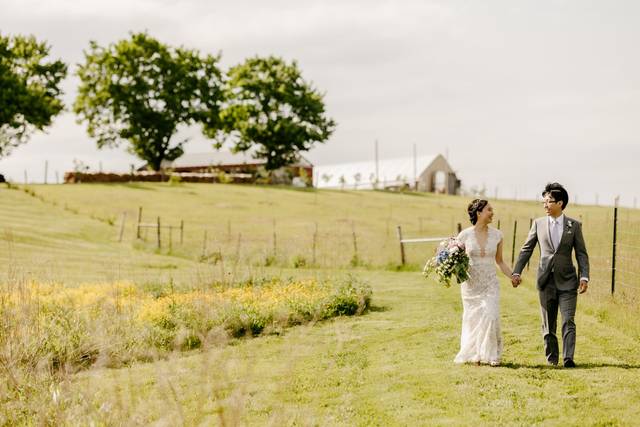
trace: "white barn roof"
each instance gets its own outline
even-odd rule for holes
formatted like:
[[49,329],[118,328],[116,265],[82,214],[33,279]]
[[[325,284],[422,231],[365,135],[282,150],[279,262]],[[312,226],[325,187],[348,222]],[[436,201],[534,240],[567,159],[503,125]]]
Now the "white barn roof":
[[[362,161],[360,162],[346,163],[327,165],[319,165],[314,168],[314,185],[318,188],[325,188],[370,189],[374,188],[376,177],[376,161]],[[378,187],[393,186],[411,184],[418,179],[422,172],[430,166],[439,155],[416,157],[414,166],[414,157],[378,160]],[[344,177],[344,183],[340,183],[340,177]],[[359,174],[359,182],[357,179]]]

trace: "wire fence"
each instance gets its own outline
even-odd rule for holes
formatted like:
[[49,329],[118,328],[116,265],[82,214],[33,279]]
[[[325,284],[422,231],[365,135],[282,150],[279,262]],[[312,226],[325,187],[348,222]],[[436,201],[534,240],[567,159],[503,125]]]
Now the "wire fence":
[[[454,218],[443,221],[427,217],[403,218],[389,216],[383,223],[371,224],[361,218],[355,219],[346,218],[329,222],[310,221],[303,219],[285,222],[272,218],[257,218],[252,224],[234,223],[232,218],[214,225],[205,223],[184,223],[178,220],[172,221],[181,227],[162,228],[163,233],[179,232],[184,235],[185,245],[177,245],[175,236],[172,253],[209,263],[250,263],[254,265],[301,268],[310,267],[332,267],[336,268],[355,267],[419,269],[434,252],[438,243],[436,237],[455,236],[463,225]],[[597,210],[584,212],[577,219],[583,223],[583,232],[589,253],[591,282],[601,290],[605,283],[612,294],[618,286],[628,291],[640,291],[640,231],[640,218],[628,215],[622,219],[618,214],[618,207],[611,211]],[[530,230],[534,218],[508,215],[494,221],[493,225],[503,232],[503,255],[505,260],[513,264]],[[153,246],[158,231],[146,229],[140,236],[141,241]],[[535,251],[527,268],[537,265],[540,251]]]
[[[207,265],[231,265],[276,266],[286,268],[347,268],[398,269],[419,270],[435,251],[437,241],[401,246],[396,227],[401,226],[403,238],[412,240],[457,235],[458,229],[469,225],[463,211],[445,201],[426,200],[417,208],[409,206],[398,207],[392,203],[358,207],[355,198],[351,205],[329,206],[318,203],[318,194],[313,194],[305,202],[313,208],[292,204],[287,206],[288,212],[284,212],[267,197],[250,199],[259,209],[244,209],[243,201],[228,202],[220,201],[210,202],[211,217],[202,215],[202,208],[196,213],[182,211],[179,206],[152,204],[141,213],[139,207],[121,205],[120,213],[100,216],[43,196],[26,187],[23,191],[72,215],[68,218],[87,216],[111,225],[115,241],[133,244],[134,248],[201,262]],[[596,292],[636,292],[640,298],[640,212],[636,209],[577,206],[572,216],[581,222],[590,258],[590,279]],[[495,215],[493,226],[502,230],[504,239],[503,256],[506,261],[513,263],[530,229],[533,218],[526,216],[529,210],[504,204],[501,216]],[[39,237],[37,230],[22,229],[25,253],[32,253],[28,242]],[[535,250],[527,269],[534,269],[539,259],[539,252]],[[68,255],[80,259],[84,254],[80,252]],[[58,250],[67,251],[74,247],[67,245]],[[21,245],[18,238],[15,245],[16,252]]]

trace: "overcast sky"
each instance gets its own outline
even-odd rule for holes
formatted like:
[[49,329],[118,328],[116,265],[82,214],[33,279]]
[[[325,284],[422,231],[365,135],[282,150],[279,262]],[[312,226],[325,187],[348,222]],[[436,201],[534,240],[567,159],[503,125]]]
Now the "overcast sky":
[[[73,73],[91,39],[105,45],[145,30],[163,42],[221,54],[224,69],[254,55],[276,55],[288,60],[297,60],[305,78],[326,94],[327,112],[339,125],[330,140],[306,155],[315,165],[374,158],[374,140],[379,140],[381,157],[411,156],[414,143],[419,155],[446,153],[466,188],[486,186],[489,197],[534,198],[547,181],[560,181],[580,203],[611,203],[618,194],[623,205],[632,206],[639,195],[640,123],[640,1],[428,1],[327,0],[314,2],[295,0],[258,1],[80,0],[0,0],[0,31],[3,35],[32,34],[52,45],[52,55],[70,64],[70,75],[64,83],[66,106],[73,104],[78,80]],[[95,169],[126,171],[131,163],[142,164],[119,148],[99,151],[71,112],[58,116],[47,134],[35,134],[29,143],[0,161],[0,172],[21,183],[26,168],[30,182],[43,180],[45,158],[49,163],[49,182],[55,180],[55,171],[72,170],[74,157]],[[185,151],[200,152],[211,149],[211,143],[199,135],[199,129],[184,129],[183,134],[194,135]]]

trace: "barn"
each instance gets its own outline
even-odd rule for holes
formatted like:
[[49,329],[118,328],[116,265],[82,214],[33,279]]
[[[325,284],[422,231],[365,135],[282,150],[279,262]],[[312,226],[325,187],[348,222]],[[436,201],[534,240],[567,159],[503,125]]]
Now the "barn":
[[[251,154],[243,152],[235,153],[227,151],[212,151],[203,153],[186,153],[177,159],[172,161],[163,161],[161,165],[162,169],[170,169],[175,172],[207,172],[213,169],[221,170],[227,173],[244,173],[255,174],[259,168],[266,166],[266,160],[253,158]],[[298,161],[286,167],[298,169],[303,167],[311,177],[313,173],[313,165],[307,160],[300,155]]]
[[[161,169],[166,172],[177,173],[184,177],[189,176],[194,177],[211,176],[223,172],[229,176],[230,182],[279,184],[292,184],[296,186],[310,186],[314,170],[314,165],[298,153],[298,160],[292,164],[273,171],[265,179],[265,173],[266,160],[254,157],[249,153],[242,152],[234,153],[227,151],[212,151],[201,153],[186,153],[176,160],[161,162]],[[147,164],[137,169],[140,171],[147,170]]]
[[438,154],[429,156],[407,157],[374,161],[366,161],[321,165],[316,165],[314,173],[314,185],[318,188],[341,189],[395,189],[410,188],[425,192],[433,192],[449,194],[458,194],[461,182],[444,156]]

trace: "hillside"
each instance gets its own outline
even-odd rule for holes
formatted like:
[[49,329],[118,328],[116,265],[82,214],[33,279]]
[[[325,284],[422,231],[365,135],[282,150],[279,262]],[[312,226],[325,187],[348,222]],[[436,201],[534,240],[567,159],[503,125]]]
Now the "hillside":
[[[464,223],[467,198],[375,192],[305,191],[248,186],[181,184],[127,185],[55,185],[0,190],[0,219],[3,223],[0,279],[8,293],[20,282],[61,283],[65,286],[128,281],[157,289],[243,277],[343,278],[351,275],[373,287],[373,306],[361,316],[340,318],[298,326],[284,332],[251,339],[222,339],[195,352],[178,352],[113,370],[98,366],[63,376],[61,381],[47,386],[33,401],[60,424],[263,425],[353,425],[478,424],[529,425],[634,425],[640,408],[638,370],[640,366],[640,291],[621,287],[613,299],[609,294],[612,208],[570,205],[566,214],[582,219],[593,266],[591,291],[580,297],[576,322],[578,326],[577,370],[552,369],[543,364],[537,297],[533,284],[533,269],[526,274],[524,285],[515,290],[502,278],[502,325],[505,344],[504,365],[498,368],[452,365],[459,338],[461,306],[457,286],[446,289],[418,274],[422,262],[434,251],[432,243],[408,247],[408,266],[401,268],[395,227],[399,224],[407,237],[452,235],[458,222]],[[619,280],[635,286],[640,270],[632,251],[640,242],[633,227],[640,218],[636,210],[620,210]],[[511,242],[514,220],[518,220],[517,245],[525,238],[530,217],[541,215],[542,208],[534,202],[493,201],[506,241]],[[141,205],[145,223],[161,215],[162,224],[186,224],[182,246],[175,230],[170,251],[166,239],[158,250],[150,230],[145,241],[135,240],[134,220]],[[127,215],[122,243],[118,241],[123,211]],[[312,263],[315,224],[319,224],[316,239],[316,263]],[[510,260],[510,244],[505,257]]]

